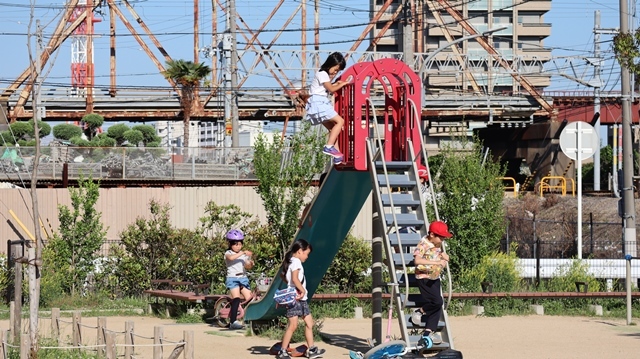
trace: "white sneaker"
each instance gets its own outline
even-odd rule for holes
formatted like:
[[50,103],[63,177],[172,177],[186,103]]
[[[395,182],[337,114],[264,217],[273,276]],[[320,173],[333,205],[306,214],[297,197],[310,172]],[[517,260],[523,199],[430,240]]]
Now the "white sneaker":
[[422,320],[424,313],[421,312],[419,308],[418,307],[411,315],[411,321],[414,325],[421,326],[423,325]]
[[235,330],[240,329],[244,329],[244,325],[240,321],[236,321],[232,323],[231,323],[229,327],[231,329]]
[[429,335],[434,345],[437,345],[442,343],[442,338],[440,333],[436,332],[431,332]]

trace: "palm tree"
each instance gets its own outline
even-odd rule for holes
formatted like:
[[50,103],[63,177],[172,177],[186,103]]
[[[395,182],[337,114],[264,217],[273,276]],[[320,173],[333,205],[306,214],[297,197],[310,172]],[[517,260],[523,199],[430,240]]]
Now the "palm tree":
[[180,106],[183,113],[184,137],[184,147],[189,147],[189,129],[190,119],[193,109],[196,91],[199,85],[201,80],[205,78],[211,71],[210,67],[204,64],[179,59],[177,60],[169,60],[166,62],[167,66],[166,70],[162,72],[165,78],[173,80],[181,88],[180,101]]

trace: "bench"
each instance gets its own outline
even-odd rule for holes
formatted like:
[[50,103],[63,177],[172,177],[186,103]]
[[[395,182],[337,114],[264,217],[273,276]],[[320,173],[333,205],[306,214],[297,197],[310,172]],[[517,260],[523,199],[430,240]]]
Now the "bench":
[[[155,299],[154,304],[158,308],[164,304],[166,316],[170,316],[169,308],[176,306],[198,304],[204,303],[206,298],[213,297],[209,293],[210,284],[196,284],[186,281],[176,281],[161,279],[157,280],[150,280],[153,288],[142,292]],[[160,298],[164,299],[163,303],[158,302]],[[183,288],[188,290],[181,290]]]
[[[468,293],[452,293],[451,299],[478,299],[501,298],[528,299],[557,298],[626,298],[626,292],[472,292]],[[372,300],[372,293],[341,293],[335,294],[329,293],[313,294],[312,299],[321,301],[338,300],[347,299],[353,297],[360,300]],[[420,301],[420,294],[409,294],[409,301]],[[640,292],[631,292],[632,298],[640,298]],[[383,293],[382,298],[387,299],[391,296],[387,293]],[[445,299],[449,297],[449,293],[442,293]]]

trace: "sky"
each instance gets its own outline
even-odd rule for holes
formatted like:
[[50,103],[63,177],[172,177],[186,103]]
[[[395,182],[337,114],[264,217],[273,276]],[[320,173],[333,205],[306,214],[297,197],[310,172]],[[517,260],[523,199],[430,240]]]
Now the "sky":
[[[544,42],[544,47],[552,49],[552,55],[556,60],[568,56],[578,58],[592,56],[594,46],[593,41],[594,11],[601,10],[601,28],[619,28],[618,0],[552,0],[551,11],[545,15],[545,22],[552,24],[552,34]],[[46,44],[61,16],[64,1],[38,0],[0,0],[0,42],[4,50],[0,60],[0,88],[5,87],[25,69],[28,63],[27,36],[29,29],[35,29],[35,23],[30,24],[30,4],[35,4],[35,18],[40,19]],[[134,9],[173,58],[193,59],[193,0],[129,0]],[[321,51],[347,51],[360,35],[369,19],[369,0],[320,0]],[[120,20],[117,24],[117,82],[119,86],[168,86],[156,67]],[[273,49],[299,49],[300,37],[298,29],[302,27],[300,14],[292,15],[302,0],[286,0],[258,38],[265,44],[271,43],[280,28],[285,27],[289,30],[276,39]],[[95,24],[95,41],[96,85],[106,87],[109,83],[109,23],[108,10],[105,6],[100,21]],[[52,65],[45,70],[46,78],[44,87],[69,86],[70,80],[71,44],[68,40],[52,58]],[[278,2],[274,0],[248,1],[236,0],[238,14],[251,29],[258,29]],[[619,89],[619,72],[611,56],[611,35],[601,35],[601,50],[607,61],[603,67],[603,78],[606,88],[615,90]],[[202,48],[212,44],[212,0],[200,0],[200,44]],[[583,86],[555,75],[549,90],[590,90]],[[255,86],[275,88],[279,87],[270,74],[264,73],[253,78],[244,86]],[[308,0],[307,11],[307,27],[313,27],[313,0]],[[223,31],[225,23],[224,16],[218,11],[218,31]],[[135,22],[122,3],[118,3],[130,22]],[[308,44],[313,41],[313,33],[309,31],[307,37]],[[366,41],[357,50],[364,51],[367,45]],[[209,61],[202,51],[200,61]],[[155,49],[156,56],[164,63],[163,59]],[[239,36],[240,48],[245,40]],[[582,64],[578,71],[584,71],[586,67]]]

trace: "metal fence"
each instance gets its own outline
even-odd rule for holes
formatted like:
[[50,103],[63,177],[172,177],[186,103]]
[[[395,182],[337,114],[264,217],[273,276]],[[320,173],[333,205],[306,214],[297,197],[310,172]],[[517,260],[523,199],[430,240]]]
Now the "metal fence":
[[[506,234],[501,243],[501,249],[505,252],[509,252],[515,248],[518,258],[575,258],[577,254],[577,222],[568,220],[555,220],[513,217],[507,217],[507,227]],[[596,222],[591,220],[583,223],[582,240],[582,250],[583,258],[605,259],[612,258],[623,258],[627,251],[627,247],[624,241],[622,222]],[[640,248],[637,241],[634,245],[636,254]],[[634,248],[628,248],[632,253]]]
[[[90,175],[95,179],[133,179],[166,180],[223,180],[254,179],[253,166],[254,147],[214,148],[193,148],[171,147],[146,148],[130,147],[97,148],[89,147],[73,147],[61,145],[42,147],[38,173],[38,180],[78,179],[81,175]],[[35,151],[35,147],[0,147],[0,179],[30,181]]]

